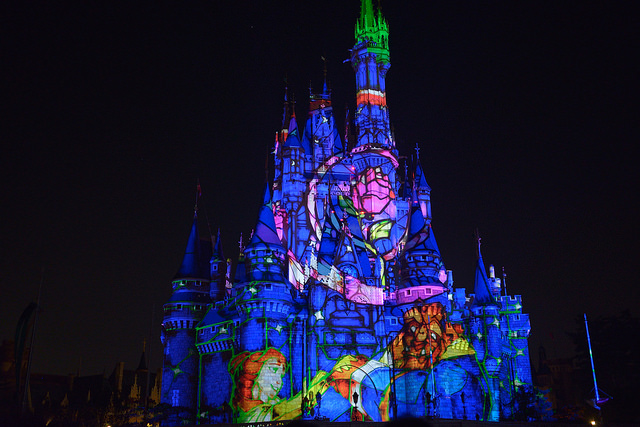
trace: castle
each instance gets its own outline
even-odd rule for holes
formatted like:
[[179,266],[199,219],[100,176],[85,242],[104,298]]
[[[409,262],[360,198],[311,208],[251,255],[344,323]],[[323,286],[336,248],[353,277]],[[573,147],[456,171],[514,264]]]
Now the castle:
[[336,421],[383,421],[406,415],[498,421],[512,416],[517,407],[516,394],[520,386],[532,383],[528,346],[529,318],[522,311],[521,296],[509,296],[492,266],[487,274],[479,248],[473,294],[454,286],[452,272],[445,269],[433,232],[430,193],[417,151],[410,164],[401,164],[390,125],[384,81],[390,65],[387,21],[370,0],[362,0],[350,61],[356,74],[357,104],[352,130],[341,135],[336,125],[326,81],[321,93],[311,94],[305,126],[299,126],[293,104],[285,97],[283,125],[275,137],[273,182],[267,183],[255,230],[234,264],[223,257],[219,232],[214,245],[200,241],[196,214],[180,269],[172,282],[172,295],[165,304],[161,338],[165,350],[161,402],[182,409],[182,419],[197,416],[201,421],[246,423],[303,418]]

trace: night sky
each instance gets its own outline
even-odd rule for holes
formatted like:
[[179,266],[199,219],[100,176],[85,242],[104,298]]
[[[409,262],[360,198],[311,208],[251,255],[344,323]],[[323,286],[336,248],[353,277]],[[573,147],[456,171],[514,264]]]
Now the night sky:
[[[34,371],[52,373],[110,374],[118,360],[136,368],[144,339],[152,335],[151,367],[161,366],[160,326],[163,304],[170,295],[170,282],[180,264],[192,220],[197,179],[203,188],[199,214],[202,236],[221,228],[226,256],[236,258],[239,234],[248,235],[256,222],[264,180],[265,159],[281,122],[285,75],[296,98],[298,117],[306,117],[309,81],[320,90],[325,55],[338,125],[343,130],[346,104],[353,112],[356,83],[348,59],[360,1],[323,1],[211,2],[7,2],[0,14],[2,176],[0,338],[12,339],[20,313],[36,297],[42,279],[41,309],[34,353]],[[484,261],[506,271],[509,294],[521,294],[533,328],[529,347],[535,363],[540,343],[544,343],[549,357],[571,356],[573,348],[564,331],[575,330],[575,317],[615,314],[626,308],[639,316],[638,137],[638,17],[631,2],[548,1],[486,2],[413,2],[383,1],[383,12],[390,25],[391,68],[387,77],[388,104],[399,150],[407,156],[418,142],[422,164],[432,191],[433,226],[445,265],[454,272],[455,285],[472,293],[475,258],[474,229],[480,229]]]

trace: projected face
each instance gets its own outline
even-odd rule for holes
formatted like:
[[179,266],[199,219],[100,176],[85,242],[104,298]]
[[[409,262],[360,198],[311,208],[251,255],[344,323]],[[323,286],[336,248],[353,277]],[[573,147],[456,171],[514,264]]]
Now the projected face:
[[445,314],[443,306],[439,303],[425,305],[413,307],[404,314],[404,325],[399,335],[393,343],[393,351],[394,359],[398,360],[399,366],[411,369],[425,369],[429,368],[438,361],[446,346],[441,325]]
[[240,410],[239,420],[246,422],[256,415],[254,409],[264,404],[272,406],[279,402],[278,394],[282,387],[286,361],[285,357],[276,349],[270,348],[264,351],[244,352],[236,355],[229,364],[229,371],[233,379],[235,388],[232,394],[232,406]]
[[282,381],[284,374],[284,366],[275,358],[271,358],[264,363],[254,383],[252,390],[252,398],[267,403],[275,400],[282,387]]

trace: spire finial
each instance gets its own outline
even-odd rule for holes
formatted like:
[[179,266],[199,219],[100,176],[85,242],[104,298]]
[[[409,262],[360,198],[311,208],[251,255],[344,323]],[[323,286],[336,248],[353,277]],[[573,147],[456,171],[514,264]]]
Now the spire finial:
[[327,61],[325,56],[321,56],[321,58],[323,62],[323,94],[325,97],[328,96],[327,75]]
[[405,184],[408,180],[408,176],[409,177],[408,173],[408,169],[407,160],[405,156],[404,161],[404,170]]
[[241,231],[240,237],[238,242],[239,244],[239,250],[241,254],[244,250],[243,237],[243,235]]
[[198,217],[197,216],[198,206],[198,202],[202,195],[202,193],[199,178],[197,180],[197,185],[195,198],[194,213],[194,218]]
[[285,87],[283,111],[282,125],[282,129],[284,129],[287,124],[287,116],[289,111],[288,88],[288,79],[287,75],[285,75],[284,80]]
[[418,164],[420,160],[419,155],[420,148],[418,143],[416,143],[415,152],[416,150],[416,157]]
[[477,242],[477,245],[478,257],[481,257],[481,237],[480,237],[478,229],[476,227],[474,234],[475,238]]

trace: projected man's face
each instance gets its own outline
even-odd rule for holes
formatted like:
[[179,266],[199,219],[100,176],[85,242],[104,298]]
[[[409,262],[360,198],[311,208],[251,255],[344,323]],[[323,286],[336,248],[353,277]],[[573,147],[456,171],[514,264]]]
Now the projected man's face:
[[394,358],[402,360],[403,367],[414,369],[426,369],[431,367],[439,358],[446,346],[441,325],[444,315],[444,309],[439,302],[411,308],[404,315],[404,324],[401,332],[393,345]]

